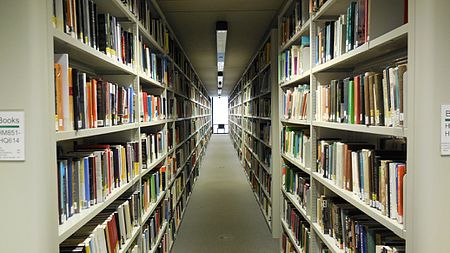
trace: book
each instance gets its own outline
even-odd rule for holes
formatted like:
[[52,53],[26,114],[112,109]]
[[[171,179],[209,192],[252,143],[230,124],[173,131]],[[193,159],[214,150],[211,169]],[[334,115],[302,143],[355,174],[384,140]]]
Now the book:
[[[321,121],[354,124],[361,124],[377,126],[396,127],[404,127],[405,115],[404,111],[405,105],[404,95],[404,90],[407,85],[406,73],[407,73],[406,65],[387,67],[382,73],[368,72],[341,80],[332,80],[328,83],[322,84],[317,86],[316,95],[317,99],[316,106],[316,120]],[[288,105],[289,100],[285,100],[282,101]]]

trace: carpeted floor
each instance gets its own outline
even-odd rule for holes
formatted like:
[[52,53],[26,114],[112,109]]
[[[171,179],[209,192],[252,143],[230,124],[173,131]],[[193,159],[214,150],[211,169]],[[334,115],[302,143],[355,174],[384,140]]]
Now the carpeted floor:
[[213,135],[207,148],[207,152],[200,169],[200,174],[193,192],[173,248],[174,253],[257,253],[268,253],[279,252],[278,240],[272,238],[271,234],[248,183],[229,136],[225,135]]

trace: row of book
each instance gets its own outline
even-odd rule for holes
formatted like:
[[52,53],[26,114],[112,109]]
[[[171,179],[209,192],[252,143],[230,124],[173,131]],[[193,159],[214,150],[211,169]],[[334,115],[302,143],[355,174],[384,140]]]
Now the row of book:
[[134,56],[134,36],[130,29],[126,29],[120,23],[118,18],[113,16],[108,13],[100,13],[94,0],[73,0],[69,1],[61,0],[53,0],[53,10],[52,23],[55,28],[69,35],[87,45],[106,54],[108,56],[122,63],[132,67],[135,61]]
[[248,118],[244,118],[243,123],[243,127],[249,132],[253,134],[253,135],[261,140],[268,145],[271,145],[272,140],[271,135],[271,122],[269,121],[264,121]]
[[142,178],[142,190],[141,188],[142,196],[142,213],[147,213],[151,207],[156,202],[158,198],[165,190],[168,182],[167,181],[166,168],[167,167],[163,166],[156,170],[151,172]]
[[138,214],[139,202],[139,193],[135,192],[129,198],[120,198],[115,201],[94,218],[74,235],[60,244],[59,253],[80,252],[103,253],[105,252],[116,253],[123,248],[125,242],[133,236],[133,229],[139,225],[139,218]]
[[148,252],[154,248],[158,246],[156,243],[162,231],[163,226],[169,221],[171,212],[169,202],[166,198],[156,209],[153,215],[149,219],[143,226],[142,240],[143,252]]
[[143,122],[147,122],[165,119],[166,111],[166,99],[164,96],[160,95],[151,95],[144,91],[140,91],[140,100],[141,98],[140,105],[141,108],[140,113],[140,121]]
[[309,111],[308,105],[310,102],[310,86],[306,84],[298,85],[298,86],[291,89],[287,89],[282,95],[282,107],[284,119],[289,120],[289,119],[300,120],[307,120],[309,114],[308,109]]
[[251,164],[253,172],[254,177],[258,179],[261,186],[268,194],[270,197],[271,195],[272,190],[271,184],[272,186],[272,178],[270,174],[260,165],[256,159],[253,159]]
[[128,8],[138,19],[144,28],[153,38],[156,42],[166,53],[169,52],[169,48],[171,43],[170,38],[169,31],[164,22],[156,13],[156,10],[151,1],[145,0],[129,0],[125,1],[121,0]]
[[299,163],[305,166],[309,166],[310,162],[309,158],[310,152],[310,136],[306,130],[299,128],[283,127],[281,135],[281,151],[288,156],[297,159]]
[[394,250],[389,252],[405,252],[405,241],[398,237],[388,230],[384,228],[367,216],[362,214],[351,205],[337,198],[329,197],[323,195],[317,198],[317,221],[323,233],[333,238],[337,247],[347,252],[359,252],[363,253],[376,252],[385,252],[382,248]]
[[271,148],[262,143],[258,140],[257,140],[250,135],[246,133],[245,132],[244,137],[245,143],[247,144],[249,148],[257,157],[261,162],[264,166],[270,167],[272,163],[271,150]]
[[156,133],[147,133],[149,134],[143,133],[141,135],[141,144],[142,152],[141,150],[142,158],[142,169],[146,169],[150,168],[151,164],[153,163],[163,156],[163,154],[165,151],[165,145],[166,135],[164,129]]
[[252,100],[247,103],[244,104],[244,114],[248,116],[265,117],[270,117],[271,115],[271,101],[270,97],[266,98],[267,97],[261,97],[258,99]]
[[302,250],[302,252],[309,252],[309,248],[311,237],[310,225],[309,224],[296,209],[288,200],[284,199],[283,202],[283,220],[287,225],[296,241],[295,242]]
[[281,30],[281,45],[283,45],[289,41],[294,35],[302,29],[310,17],[310,11],[309,0],[295,0],[292,6],[292,9],[285,14],[281,19],[280,32]]
[[171,80],[171,75],[173,72],[173,67],[169,62],[166,57],[156,52],[143,41],[141,36],[138,42],[138,52],[137,52],[139,59],[139,69],[141,73],[143,73],[152,79],[161,83],[168,85]]
[[315,53],[316,57],[315,61],[316,65],[324,63],[356,48],[368,41],[368,18],[369,14],[368,7],[368,0],[358,0],[354,1],[351,1],[345,14],[340,15],[336,21],[326,21],[323,26],[318,26],[318,30],[315,39],[316,51]]
[[259,77],[255,79],[244,89],[243,98],[244,101],[247,101],[257,96],[270,92],[270,87],[271,89],[270,82],[270,69],[268,69],[262,73]]
[[404,94],[407,88],[407,68],[405,64],[399,64],[401,65],[385,68],[382,73],[367,72],[363,74],[341,80],[332,80],[328,85],[321,85],[317,88],[316,95],[317,99],[316,108],[316,119],[320,121],[326,121],[342,123],[395,127],[401,127],[405,125],[405,98]]
[[74,150],[58,156],[57,164],[58,184],[58,203],[59,223],[62,224],[76,214],[95,205],[103,202],[114,190],[124,186],[139,174],[139,142],[129,142],[124,144],[119,144],[109,145],[105,144],[93,145],[84,145],[76,146]]
[[57,131],[66,131],[111,126],[135,122],[134,108],[136,99],[136,95],[132,85],[126,87],[115,84],[99,79],[89,77],[87,74],[74,68],[69,67],[69,59],[68,54],[56,54],[54,67],[55,97],[55,127]]
[[296,199],[304,210],[306,210],[309,204],[309,200],[310,184],[309,176],[291,167],[286,164],[282,164],[282,183],[283,187],[287,193],[292,194]]
[[405,221],[403,221],[405,202],[404,196],[405,176],[407,172],[405,160],[406,160],[406,152],[393,150],[374,150],[375,146],[371,144],[363,143],[345,143],[338,141],[321,140],[318,144],[318,171],[323,177],[331,180],[339,188],[352,192],[366,204],[381,211],[381,213],[401,224]]
[[264,69],[264,74],[270,74],[266,72],[270,72],[269,68],[265,68],[270,64],[271,59],[270,55],[272,46],[270,40],[269,38],[269,40],[265,42],[260,51],[258,51],[255,57],[252,62],[249,66],[247,70],[242,77],[240,81],[240,83],[244,85],[244,86],[250,82],[254,81],[258,78],[254,78]]
[[295,253],[297,252],[295,247],[293,243],[289,238],[287,234],[284,231],[282,234],[281,242],[282,244],[281,253]]
[[278,59],[279,64],[278,68],[279,70],[278,79],[279,83],[282,83],[297,79],[298,78],[303,76],[310,68],[310,40],[308,36],[301,36],[299,40],[299,44],[294,44],[289,48],[279,54]]

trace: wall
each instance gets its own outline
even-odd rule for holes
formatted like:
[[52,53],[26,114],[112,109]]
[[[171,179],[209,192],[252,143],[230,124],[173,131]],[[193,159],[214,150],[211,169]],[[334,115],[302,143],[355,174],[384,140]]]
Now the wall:
[[410,111],[408,125],[409,142],[408,146],[410,155],[407,162],[412,165],[409,169],[408,176],[412,176],[409,181],[413,183],[408,186],[408,213],[411,217],[407,217],[408,245],[408,252],[420,253],[425,252],[448,252],[450,235],[450,157],[440,157],[440,104],[450,104],[450,73],[449,69],[450,51],[450,35],[449,31],[450,23],[450,0],[410,0],[410,16],[410,36],[409,62],[411,62],[408,76],[413,93],[408,97],[409,101],[408,107]]
[[[217,133],[217,124],[225,124],[225,132],[228,133],[228,97],[220,96],[222,97],[213,97],[213,126],[213,133]],[[220,133],[222,133],[222,130],[220,130]]]
[[0,5],[0,77],[0,110],[23,110],[25,114],[25,162],[0,162],[0,252],[26,252],[41,253],[57,252],[57,210],[56,177],[56,155],[54,137],[54,120],[52,94],[53,90],[52,81],[52,70],[53,63],[49,62],[52,50],[47,30],[50,22],[47,18],[47,11],[52,9],[47,7],[47,0],[1,0]]

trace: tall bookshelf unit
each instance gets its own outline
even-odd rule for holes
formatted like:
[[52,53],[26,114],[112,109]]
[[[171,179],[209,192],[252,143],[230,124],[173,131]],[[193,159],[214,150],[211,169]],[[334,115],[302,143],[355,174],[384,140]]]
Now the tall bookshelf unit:
[[276,30],[272,29],[268,34],[240,78],[230,94],[229,105],[229,113],[230,135],[246,176],[253,190],[256,199],[266,222],[271,231],[274,238],[279,237],[280,230],[279,215],[279,197],[277,189],[279,189],[279,178],[278,171],[272,169],[278,166],[279,159],[275,154],[279,148],[278,129],[277,119],[278,97],[276,82],[276,53],[275,49],[276,41]]
[[[397,66],[399,59],[408,57],[408,35],[410,28],[409,23],[403,23],[404,14],[409,12],[404,5],[406,1],[358,1],[368,3],[368,40],[350,51],[326,57],[327,51],[322,62],[317,46],[325,47],[330,45],[320,44],[319,32],[324,31],[320,36],[327,36],[325,27],[332,21],[336,21],[342,14],[346,14],[351,3],[356,1],[346,0],[331,0],[323,1],[287,0],[278,17],[278,83],[280,98],[279,116],[281,152],[276,154],[281,158],[280,167],[274,170],[282,170],[282,180],[281,221],[283,229],[281,244],[281,252],[287,252],[286,246],[296,252],[323,252],[344,253],[343,249],[330,233],[325,233],[320,210],[332,200],[338,202],[342,209],[360,214],[363,220],[372,226],[385,230],[406,246],[407,232],[405,223],[401,224],[363,201],[351,190],[341,188],[335,179],[331,180],[325,177],[320,167],[321,156],[320,151],[321,140],[346,143],[365,142],[373,144],[374,149],[380,149],[382,140],[388,138],[406,142],[409,138],[407,115],[409,109],[406,102],[412,100],[410,84],[404,86],[404,125],[395,127],[370,124],[338,123],[331,119],[322,117],[323,111],[318,111],[324,102],[323,97],[319,97],[318,89],[325,87],[333,80],[341,80],[370,72],[381,73],[386,66]],[[288,113],[284,106],[284,100],[287,93],[297,97],[298,104],[295,112]],[[413,200],[409,193],[410,177],[404,177],[405,211],[403,221],[407,220],[410,212],[405,204]],[[297,149],[282,147],[287,144],[284,136],[296,136]],[[300,187],[293,191],[291,181],[284,179],[290,175]],[[295,66],[291,59],[292,54],[298,55]],[[294,17],[300,17],[298,22],[288,21]],[[293,215],[300,223],[294,226]],[[404,61],[409,71],[410,61]],[[322,4],[312,8],[311,3]],[[408,158],[410,155],[410,145],[408,141]],[[408,173],[412,170],[408,161]],[[287,56],[291,61],[287,63]]]
[[[43,91],[51,91],[46,99],[51,100],[49,112],[52,118],[52,133],[47,141],[52,148],[39,159],[53,161],[47,169],[52,171],[49,175],[49,186],[51,199],[49,209],[59,210],[60,224],[57,216],[53,217],[52,227],[57,229],[55,244],[47,252],[58,252],[60,247],[70,246],[73,242],[89,244],[88,240],[96,228],[122,207],[125,200],[135,204],[130,210],[133,221],[126,237],[117,242],[117,252],[155,252],[159,250],[170,252],[200,170],[201,163],[211,134],[211,101],[206,90],[158,6],[156,1],[137,1],[147,5],[140,10],[130,4],[135,1],[103,0],[88,1],[96,4],[96,13],[107,13],[114,17],[123,30],[129,32],[133,40],[130,48],[125,48],[124,36],[122,39],[122,58],[118,61],[119,51],[115,57],[106,54],[65,32],[60,19],[52,14],[53,6],[63,5],[61,0],[49,0],[41,3],[48,8],[45,12],[48,28],[41,31],[48,31],[49,58],[46,71],[52,75]],[[53,75],[53,62],[57,60],[57,54],[68,56],[68,65],[72,68],[84,73],[93,80],[113,83],[135,95],[128,108],[127,120],[122,120],[116,115],[118,121],[103,127],[93,125],[77,130],[69,124],[69,130],[55,131],[56,91]],[[110,188],[101,200],[98,194],[96,202],[85,208],[79,207],[79,212],[67,211],[61,219],[61,198],[69,198],[61,194],[61,160],[75,153],[109,152],[109,145],[95,146],[100,144],[125,145],[127,156],[120,168],[127,170],[120,179],[114,178],[115,186],[101,186]],[[143,43],[148,47],[149,54],[153,53],[155,58],[153,72],[144,66],[143,58]],[[161,29],[160,34],[150,33],[152,19],[147,24],[138,16],[139,10],[151,16]],[[151,100],[159,115],[147,116],[150,111]],[[153,150],[145,147],[147,141],[159,145]],[[148,246],[144,246],[144,240],[149,240]],[[76,149],[83,146],[86,150]],[[157,180],[155,187],[152,180]],[[82,1],[72,1],[77,4]],[[144,106],[144,101],[150,104]],[[123,63],[130,59],[128,64]]]

